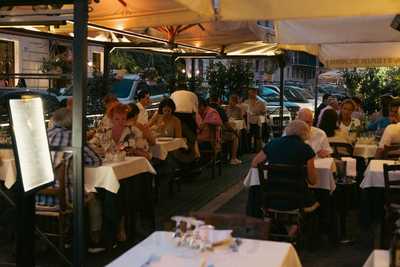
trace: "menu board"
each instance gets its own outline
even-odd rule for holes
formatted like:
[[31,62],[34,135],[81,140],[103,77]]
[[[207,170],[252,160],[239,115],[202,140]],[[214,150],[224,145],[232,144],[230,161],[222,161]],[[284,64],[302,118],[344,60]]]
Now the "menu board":
[[43,111],[43,106],[41,98],[37,97],[32,98],[20,99],[9,99],[11,122],[14,135],[15,144],[18,163],[24,191],[27,192],[50,183],[54,182],[54,175],[45,125]]

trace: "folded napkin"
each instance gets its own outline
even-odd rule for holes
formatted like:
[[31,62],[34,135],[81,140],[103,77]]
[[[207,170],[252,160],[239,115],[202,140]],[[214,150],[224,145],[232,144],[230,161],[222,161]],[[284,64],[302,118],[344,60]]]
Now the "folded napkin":
[[356,159],[349,157],[342,157],[341,160],[346,162],[346,176],[352,177],[356,177],[357,176]]
[[221,243],[225,241],[231,240],[232,236],[232,230],[219,230],[211,229],[213,230],[208,230],[208,241],[212,244],[217,244]]
[[243,183],[245,187],[250,187],[256,185],[260,185],[260,182],[258,170],[257,168],[251,168],[248,173]]

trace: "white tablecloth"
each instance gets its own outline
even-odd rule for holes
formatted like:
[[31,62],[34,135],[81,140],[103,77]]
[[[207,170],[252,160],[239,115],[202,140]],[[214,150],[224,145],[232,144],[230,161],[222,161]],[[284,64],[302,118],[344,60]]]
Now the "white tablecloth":
[[[391,160],[371,160],[364,174],[364,178],[360,185],[361,188],[376,187],[384,187],[384,185],[383,164],[395,164],[395,161]],[[390,175],[390,179],[400,179],[400,173],[391,172]]]
[[[113,193],[117,193],[120,185],[119,180],[139,174],[148,172],[150,173],[157,174],[153,167],[145,157],[127,157],[126,160],[119,162],[105,163],[101,166],[97,167],[85,167],[85,190],[88,192],[96,192],[95,187],[103,188]],[[0,167],[0,179],[4,181],[7,188],[10,188],[16,182],[16,167],[14,158],[5,158],[7,159],[2,159],[3,163]]]
[[1,159],[0,170],[0,179],[4,181],[5,183],[6,188],[11,188],[12,186],[16,181],[16,167],[14,158],[4,158],[6,159]]
[[127,157],[124,161],[118,162],[106,163],[101,166],[97,167],[85,167],[85,190],[88,192],[96,192],[95,187],[103,188],[113,193],[117,193],[120,185],[119,180],[133,176],[143,173],[147,173],[157,174],[153,167],[147,159],[143,157]]
[[246,124],[244,120],[240,120],[230,119],[229,122],[232,126],[232,128],[238,131],[239,131],[246,128]]
[[317,176],[319,177],[319,181],[318,183],[314,185],[310,185],[311,188],[322,189],[328,190],[332,193],[336,188],[336,184],[333,173],[336,172],[336,166],[335,162],[333,158],[317,158],[314,162],[315,170],[316,168]]
[[353,156],[361,157],[366,159],[373,158],[375,155],[378,148],[378,145],[376,144],[361,144],[357,143],[354,147],[353,154]]
[[363,267],[389,267],[389,252],[386,250],[374,250],[370,255],[365,263],[364,263]]
[[162,139],[156,139],[156,144],[150,147],[151,151],[153,157],[163,160],[167,159],[168,152],[183,148],[187,149],[188,148],[184,138],[174,138],[174,139],[166,141],[162,141]]
[[108,265],[110,267],[124,266],[140,267],[152,256],[159,259],[147,266],[180,267],[180,266],[191,267],[209,266],[222,267],[241,267],[245,266],[258,267],[300,267],[301,264],[296,251],[290,243],[242,239],[242,243],[239,247],[237,252],[233,252],[228,248],[217,248],[212,252],[198,252],[200,251],[174,246],[171,232],[155,232],[146,239],[132,248]]
[[[314,163],[318,177],[319,177],[319,181],[316,185],[310,186],[311,188],[324,189],[328,190],[332,192],[336,189],[336,185],[333,174],[336,170],[336,166],[333,158],[325,158],[321,159],[315,159]],[[258,169],[252,167],[249,172],[244,181],[244,186],[248,187],[260,184],[258,172]]]

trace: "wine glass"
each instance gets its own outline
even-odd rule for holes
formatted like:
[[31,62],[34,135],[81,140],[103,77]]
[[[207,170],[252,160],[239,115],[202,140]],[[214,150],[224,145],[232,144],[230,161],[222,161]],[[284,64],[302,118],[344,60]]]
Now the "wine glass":
[[174,216],[170,218],[174,221],[175,221],[175,230],[173,236],[173,238],[181,238],[183,236],[183,232],[181,228],[181,223],[184,219],[184,217],[182,216]]

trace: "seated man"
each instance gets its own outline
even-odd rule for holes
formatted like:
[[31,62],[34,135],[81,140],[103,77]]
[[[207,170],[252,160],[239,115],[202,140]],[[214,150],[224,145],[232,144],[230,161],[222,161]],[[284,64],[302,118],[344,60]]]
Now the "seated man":
[[[297,186],[288,187],[283,189],[294,195],[298,195],[303,200],[303,204],[292,200],[281,199],[271,200],[267,205],[268,207],[281,210],[290,210],[299,208],[310,209],[312,210],[319,206],[307,184],[315,185],[319,180],[314,165],[315,154],[311,147],[304,142],[309,138],[310,131],[308,125],[302,121],[298,120],[294,120],[285,128],[286,136],[274,139],[265,146],[255,157],[252,162],[252,167],[256,168],[259,164],[268,160],[268,164],[284,164],[302,166],[306,166],[307,172],[307,177],[298,176],[298,180],[299,184],[304,183],[302,192],[299,192]],[[269,181],[268,191],[271,192],[277,191],[281,192],[282,188],[281,184],[277,183],[270,183],[274,181]]]
[[218,102],[219,102],[217,97],[210,97],[209,102],[209,106],[217,111],[220,116],[221,119],[223,124],[222,129],[222,143],[229,143],[230,147],[230,157],[231,155],[230,164],[233,165],[238,165],[242,163],[237,157],[237,153],[239,142],[239,136],[237,132],[232,126],[229,121],[229,119],[226,112],[225,111]]
[[310,136],[306,143],[310,145],[316,155],[321,158],[327,157],[333,152],[329,144],[328,138],[325,132],[322,130],[318,128],[312,126],[313,122],[313,114],[311,110],[307,108],[303,108],[299,110],[298,115],[298,119],[305,122],[310,128]]
[[[214,109],[209,106],[206,100],[200,98],[198,108],[198,113],[196,117],[197,122],[198,126],[198,131],[197,140],[199,145],[200,151],[203,150],[212,148],[212,143],[215,139],[215,145],[220,145],[221,139],[221,131],[222,121],[220,116],[218,112]],[[215,136],[212,136],[212,132],[211,127],[216,126]]]
[[[72,112],[66,108],[60,108],[54,112],[53,117],[54,126],[47,131],[50,146],[72,146]],[[93,193],[85,193],[85,198],[89,209],[90,227],[91,234],[90,235],[92,244],[89,248],[89,252],[97,253],[105,249],[98,246],[100,239],[100,235],[102,228],[102,211],[100,202]],[[62,160],[66,160],[67,171],[66,176],[66,202],[72,204],[72,193],[73,189],[72,178],[72,156],[70,153],[60,152],[52,152],[53,165],[57,166]],[[88,146],[84,146],[84,160],[85,166],[99,166],[102,162],[100,157]],[[39,194],[39,205],[51,205],[55,204],[56,200],[47,198],[42,200]]]
[[391,124],[386,127],[379,143],[378,149],[375,156],[377,158],[382,158],[384,153],[385,146],[389,146],[395,144],[399,144],[400,142],[400,123],[395,123],[397,124]]

